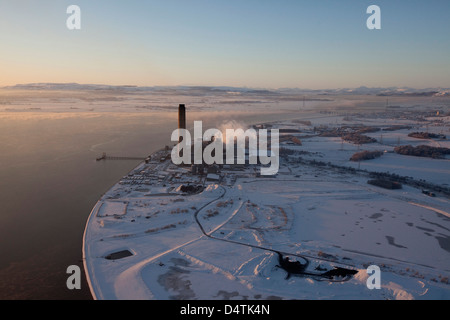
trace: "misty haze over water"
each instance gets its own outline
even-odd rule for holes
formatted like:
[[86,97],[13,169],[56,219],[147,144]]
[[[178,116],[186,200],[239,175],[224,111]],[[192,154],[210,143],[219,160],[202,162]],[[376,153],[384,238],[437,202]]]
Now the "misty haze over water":
[[[70,88],[58,88],[29,87],[6,88],[0,89],[0,201],[2,209],[0,215],[0,299],[91,299],[87,283],[83,281],[81,291],[69,291],[66,287],[68,265],[78,265],[83,271],[82,254],[82,242],[84,229],[89,213],[99,198],[133,168],[138,165],[139,161],[94,161],[104,152],[114,156],[145,157],[166,145],[173,145],[169,138],[177,125],[177,108],[179,103],[186,103],[188,129],[192,128],[194,120],[202,120],[205,127],[223,128],[224,124],[245,125],[311,116],[329,108],[336,108],[343,112],[353,112],[359,108],[370,111],[385,110],[386,97],[371,95],[344,95],[337,99],[338,95],[326,94],[308,94],[296,91],[272,91],[229,88],[163,88],[147,90],[104,87]],[[424,95],[415,98],[417,104],[433,103],[439,104],[441,100]],[[410,97],[389,97],[390,104],[401,103]]]
[[[24,104],[8,104],[0,115],[0,133],[2,137],[0,144],[0,201],[2,208],[0,216],[0,299],[90,299],[90,293],[83,276],[82,291],[69,291],[66,287],[68,265],[78,265],[83,271],[82,256],[82,236],[89,213],[101,195],[137,165],[140,161],[94,161],[104,152],[118,156],[145,157],[170,143],[170,136],[177,124],[175,111],[150,110],[143,113],[123,112],[84,112],[69,108],[64,112],[51,110],[55,103],[39,104],[40,110],[22,110]],[[218,126],[225,121],[235,121],[239,123],[254,123],[290,117],[283,111],[277,115],[270,113],[241,113],[237,111],[226,115],[197,112],[188,113],[188,126],[192,125],[194,120],[204,120],[205,125]],[[35,108],[35,100],[27,97],[27,108]],[[177,102],[172,103],[176,111]],[[12,113],[11,108],[20,109]]]

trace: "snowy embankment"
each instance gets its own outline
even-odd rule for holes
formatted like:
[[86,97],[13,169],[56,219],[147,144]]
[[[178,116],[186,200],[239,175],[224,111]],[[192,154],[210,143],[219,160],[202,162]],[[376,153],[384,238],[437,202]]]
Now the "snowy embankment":
[[[436,185],[448,183],[450,175],[447,159],[416,158],[392,153],[395,144],[400,142],[415,143],[403,130],[383,133],[382,141],[359,147],[387,152],[380,158],[359,163],[348,160],[360,148],[335,137],[321,137],[307,132],[300,145],[284,141],[281,147],[293,150],[294,154],[283,157],[278,175],[271,177],[259,177],[252,166],[222,169],[218,176],[220,181],[209,181],[205,175],[191,173],[185,168],[173,166],[164,154],[156,156],[150,164],[143,164],[105,194],[93,210],[88,222],[84,239],[85,266],[93,296],[98,299],[405,299],[450,299],[450,199],[442,194],[432,198],[413,185],[404,184],[402,189],[388,190],[367,183],[368,175],[360,171],[343,170],[347,167],[395,173],[418,180],[424,179]],[[288,277],[286,271],[279,267],[279,252],[297,262],[305,262],[305,273]],[[381,269],[380,289],[369,289],[367,268],[374,265]],[[337,267],[358,272],[352,277],[323,278],[319,274]],[[298,159],[299,154],[304,160],[328,162],[333,165],[315,165]]]
[[[85,246],[89,255],[91,284],[98,299],[273,299],[277,298],[290,299],[434,299],[449,298],[449,218],[443,214],[446,205],[437,199],[421,199],[426,205],[418,206],[411,202],[419,196],[418,190],[410,189],[399,191],[381,190],[353,177],[307,168],[298,168],[295,173],[300,178],[282,176],[272,179],[239,178],[233,188],[226,188],[225,197],[221,186],[211,184],[203,193],[186,197],[184,201],[177,200],[180,196],[151,198],[154,205],[136,207],[137,199],[128,198],[128,212],[125,218],[97,216],[93,211]],[[285,278],[285,271],[276,267],[278,261],[275,252],[266,249],[276,250],[309,257],[312,268],[329,268],[333,266],[346,266],[360,271],[354,278],[345,282],[322,281],[308,276]],[[382,290],[369,290],[366,285],[368,275],[365,269],[372,264],[380,266],[382,273]],[[130,250],[134,256],[114,261],[103,259],[109,253],[125,249]],[[167,214],[155,213],[162,203]],[[212,237],[205,236],[195,220],[196,215],[203,230]],[[195,208],[183,213],[178,208]]]

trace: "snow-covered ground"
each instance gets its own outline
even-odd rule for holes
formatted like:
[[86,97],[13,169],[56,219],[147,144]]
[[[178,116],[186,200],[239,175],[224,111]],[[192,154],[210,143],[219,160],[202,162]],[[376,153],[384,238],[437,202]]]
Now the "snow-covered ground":
[[[282,146],[296,153],[282,160],[279,174],[272,178],[257,177],[253,167],[221,169],[219,181],[207,181],[206,176],[191,175],[189,168],[178,168],[167,160],[160,163],[161,152],[148,164],[143,163],[109,190],[93,208],[85,229],[83,248],[85,268],[93,296],[97,299],[450,299],[450,201],[448,195],[436,192],[436,198],[425,195],[419,187],[406,183],[401,190],[387,190],[367,184],[368,174],[362,171],[351,172],[345,168],[392,173],[436,186],[450,187],[450,159],[419,158],[393,153],[397,145],[425,145],[450,148],[449,96],[421,97],[389,96],[389,101],[366,88],[359,93],[335,91],[309,92],[298,90],[254,90],[246,88],[172,87],[149,88],[44,84],[0,89],[0,117],[95,117],[105,113],[116,113],[123,117],[151,116],[158,112],[176,120],[178,102],[188,105],[188,121],[211,119],[221,128],[229,124],[240,125],[241,115],[255,123],[272,118],[274,127],[296,129],[298,133],[287,133],[300,138],[302,146],[283,142]],[[377,143],[358,146],[336,137],[320,137],[313,128],[336,127],[359,125],[380,127],[384,130],[364,134],[377,139]],[[280,268],[277,251],[300,262],[308,261],[307,274],[286,278],[286,272]],[[381,268],[381,289],[370,290],[365,283],[369,276],[365,269],[375,264]],[[327,279],[316,275],[336,267],[359,271],[354,277]],[[385,152],[380,158],[358,163],[349,160],[354,153],[363,150]],[[447,135],[447,139],[418,139],[407,136],[413,130]],[[203,192],[191,194],[181,192],[181,185],[203,186]],[[397,125],[411,127],[391,131],[383,129]],[[316,165],[310,161],[320,161],[331,165]]]
[[[221,170],[221,182],[214,182],[190,173],[187,168],[177,168],[168,161],[160,162],[158,153],[150,164],[142,164],[132,173],[138,180],[126,177],[99,200],[87,224],[84,241],[85,265],[93,295],[98,299],[397,299],[450,299],[450,198],[442,194],[432,197],[423,194],[422,190],[406,184],[399,190],[388,190],[367,184],[368,176],[363,171],[351,172],[342,169],[348,166],[357,168],[358,164],[348,160],[358,148],[348,143],[342,144],[341,138],[311,136],[302,140],[302,146],[287,144],[281,146],[303,152],[304,159],[329,162],[340,167],[306,165],[295,162],[295,156],[283,161],[277,177],[258,177],[251,166],[241,170]],[[448,183],[450,176],[449,159],[418,158],[387,153],[380,158],[360,163],[360,168],[370,171],[388,171],[437,184]],[[277,251],[297,261],[308,260],[307,274],[286,278],[286,272],[280,268]],[[385,131],[382,143],[370,145],[374,149],[392,150],[397,141],[415,143],[404,131]],[[326,279],[314,275],[336,267],[359,271],[354,277]],[[375,265],[381,268],[381,288],[370,290],[367,286],[368,274],[367,267]],[[200,193],[184,194],[179,187],[184,184],[203,185],[205,189]],[[104,258],[127,249],[131,256],[112,260]],[[273,124],[280,128],[293,127],[291,122]],[[104,212],[109,207],[118,214],[109,215]],[[439,141],[440,146],[448,146],[447,141]],[[120,209],[127,203],[124,215]]]

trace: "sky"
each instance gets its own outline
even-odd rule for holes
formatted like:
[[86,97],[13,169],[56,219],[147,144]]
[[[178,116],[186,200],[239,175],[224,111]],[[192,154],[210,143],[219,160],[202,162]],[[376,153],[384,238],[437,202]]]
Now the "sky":
[[[242,86],[260,88],[297,88],[320,89],[367,86],[372,87],[405,86],[418,88],[439,87],[450,88],[450,0],[419,0],[309,0],[94,0],[0,0],[0,86],[45,82],[149,86],[184,85],[213,86]],[[366,25],[368,6],[375,4],[381,8],[381,30],[369,30]],[[65,24],[70,15],[66,13],[68,5],[78,5],[81,10],[81,30],[69,30]]]

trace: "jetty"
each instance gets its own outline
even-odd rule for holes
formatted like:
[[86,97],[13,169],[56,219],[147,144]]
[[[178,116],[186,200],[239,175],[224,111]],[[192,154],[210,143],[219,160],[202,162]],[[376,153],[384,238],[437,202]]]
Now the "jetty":
[[142,161],[146,159],[146,157],[133,157],[115,156],[109,156],[105,153],[103,153],[102,156],[96,158],[96,161],[109,160],[138,160]]

